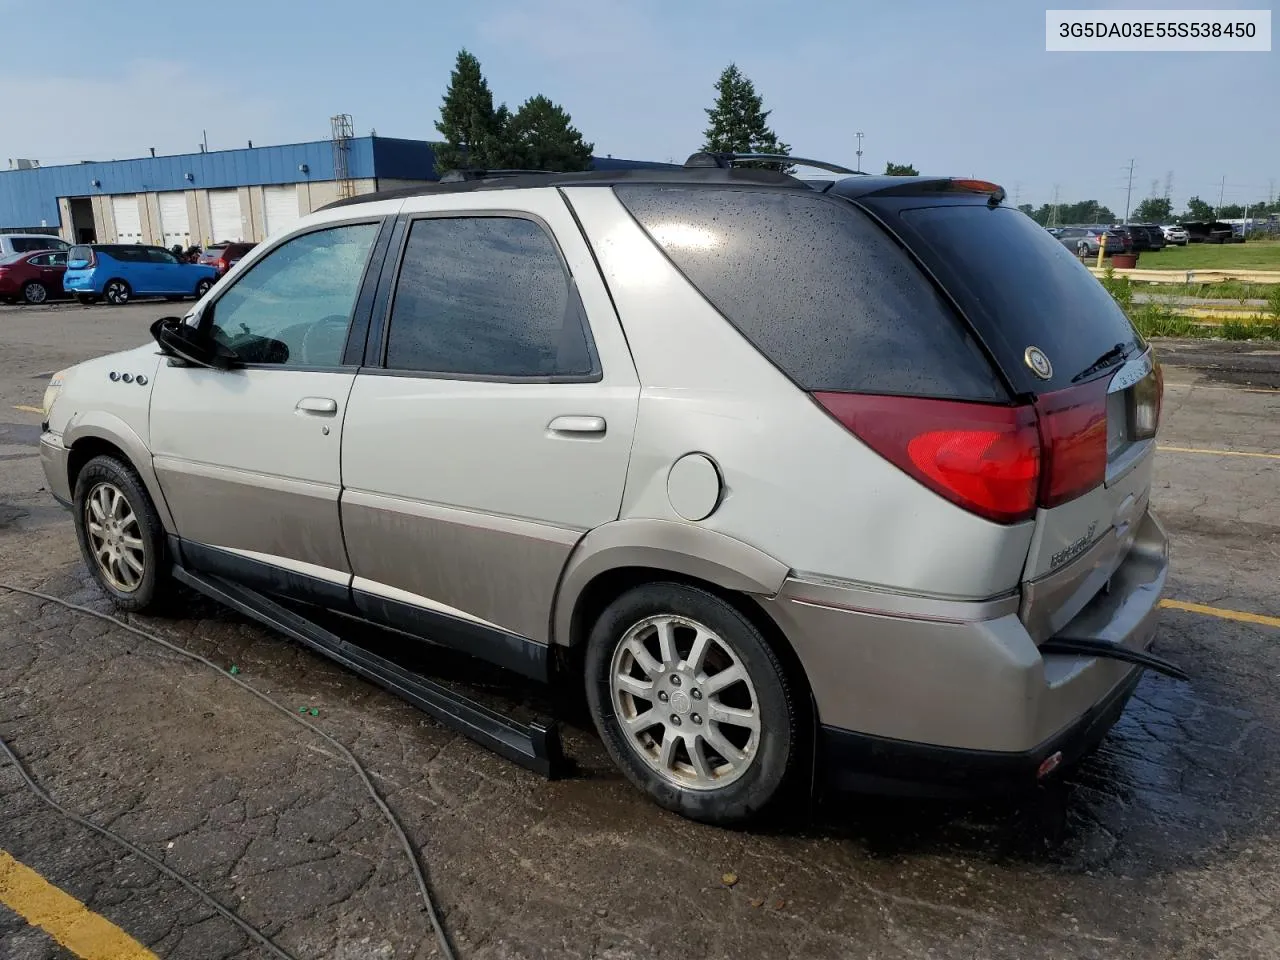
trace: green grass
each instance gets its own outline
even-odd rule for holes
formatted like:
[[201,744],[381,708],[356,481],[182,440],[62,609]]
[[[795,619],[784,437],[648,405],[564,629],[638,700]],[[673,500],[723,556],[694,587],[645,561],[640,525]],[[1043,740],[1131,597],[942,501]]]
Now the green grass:
[[1242,244],[1189,244],[1184,247],[1167,247],[1160,251],[1142,251],[1138,260],[1138,269],[1223,269],[1280,270],[1280,240],[1252,241]]
[[1261,284],[1238,281],[1228,281],[1217,283],[1200,283],[1184,284],[1162,283],[1139,283],[1135,285],[1135,292],[1172,296],[1227,300],[1237,302],[1252,299],[1264,299],[1280,290],[1280,284]]
[[1134,303],[1133,294],[1137,289],[1146,289],[1145,285],[1135,284],[1128,277],[1118,276],[1109,265],[1100,281],[1143,337],[1220,338],[1230,340],[1280,340],[1280,285],[1270,289],[1267,298],[1268,302],[1261,315],[1253,320],[1228,319],[1220,323],[1210,323],[1177,313],[1175,308],[1160,302]]

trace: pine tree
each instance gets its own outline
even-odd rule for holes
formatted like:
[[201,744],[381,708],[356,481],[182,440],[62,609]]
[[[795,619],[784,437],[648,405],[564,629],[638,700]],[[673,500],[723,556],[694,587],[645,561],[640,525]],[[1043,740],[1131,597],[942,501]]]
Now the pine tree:
[[[705,111],[709,119],[709,125],[704,133],[705,141],[702,149],[711,152],[790,154],[790,146],[780,141],[766,122],[771,112],[763,109],[762,97],[757,93],[751,81],[732,62],[721,74],[715,85],[717,96],[714,107]],[[786,165],[772,164],[759,164],[774,169],[780,169]]]
[[512,165],[528,169],[556,171],[581,171],[589,168],[594,144],[584,142],[582,135],[572,124],[570,115],[561,107],[542,94],[528,99],[519,109],[509,123],[510,139],[516,162]]
[[507,127],[508,112],[504,104],[495,110],[491,91],[482,73],[478,59],[464,48],[459,52],[441,108],[441,119],[435,124],[446,144],[435,152],[437,173],[464,167],[489,167],[503,165],[510,151]]
[[886,165],[885,174],[892,176],[918,176],[919,172],[913,165],[888,162]]

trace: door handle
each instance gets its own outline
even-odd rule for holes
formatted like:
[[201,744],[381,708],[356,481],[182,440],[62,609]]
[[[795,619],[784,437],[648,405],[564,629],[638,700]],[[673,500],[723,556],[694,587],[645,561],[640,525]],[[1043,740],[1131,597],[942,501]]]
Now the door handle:
[[336,400],[330,398],[314,397],[304,397],[296,404],[295,411],[300,414],[322,416],[332,416],[336,414],[338,407]]
[[595,416],[568,415],[556,417],[548,425],[548,430],[553,433],[568,434],[592,434],[597,435],[604,434],[606,430],[606,422],[603,417]]

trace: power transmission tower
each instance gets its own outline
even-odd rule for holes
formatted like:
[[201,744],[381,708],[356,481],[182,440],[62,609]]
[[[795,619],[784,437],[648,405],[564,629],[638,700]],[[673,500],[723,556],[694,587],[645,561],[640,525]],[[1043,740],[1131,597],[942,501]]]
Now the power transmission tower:
[[1159,178],[1152,178],[1150,195],[1153,199],[1159,196]]
[[1269,182],[1268,207],[1275,203],[1275,187],[1276,181],[1273,177]]
[[1129,164],[1125,211],[1123,222],[1127,224],[1130,210],[1132,188],[1134,168],[1134,161],[1132,158]]
[[1049,226],[1058,226],[1059,195],[1059,184],[1054,185],[1053,203]]
[[1164,193],[1163,195],[1166,200],[1171,200],[1172,185],[1173,179],[1173,171],[1169,170],[1166,175],[1164,185]]
[[1020,183],[1015,183],[1014,194],[1014,206],[1016,209],[1019,205],[1020,195]]

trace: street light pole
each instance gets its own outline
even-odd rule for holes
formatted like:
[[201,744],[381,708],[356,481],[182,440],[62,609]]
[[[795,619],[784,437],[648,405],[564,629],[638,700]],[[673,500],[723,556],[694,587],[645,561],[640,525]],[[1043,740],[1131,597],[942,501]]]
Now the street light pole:
[[861,158],[863,153],[862,148],[862,141],[864,136],[863,132],[859,131],[855,133],[857,140],[857,151],[856,149],[857,163],[856,167],[857,172],[861,172]]

